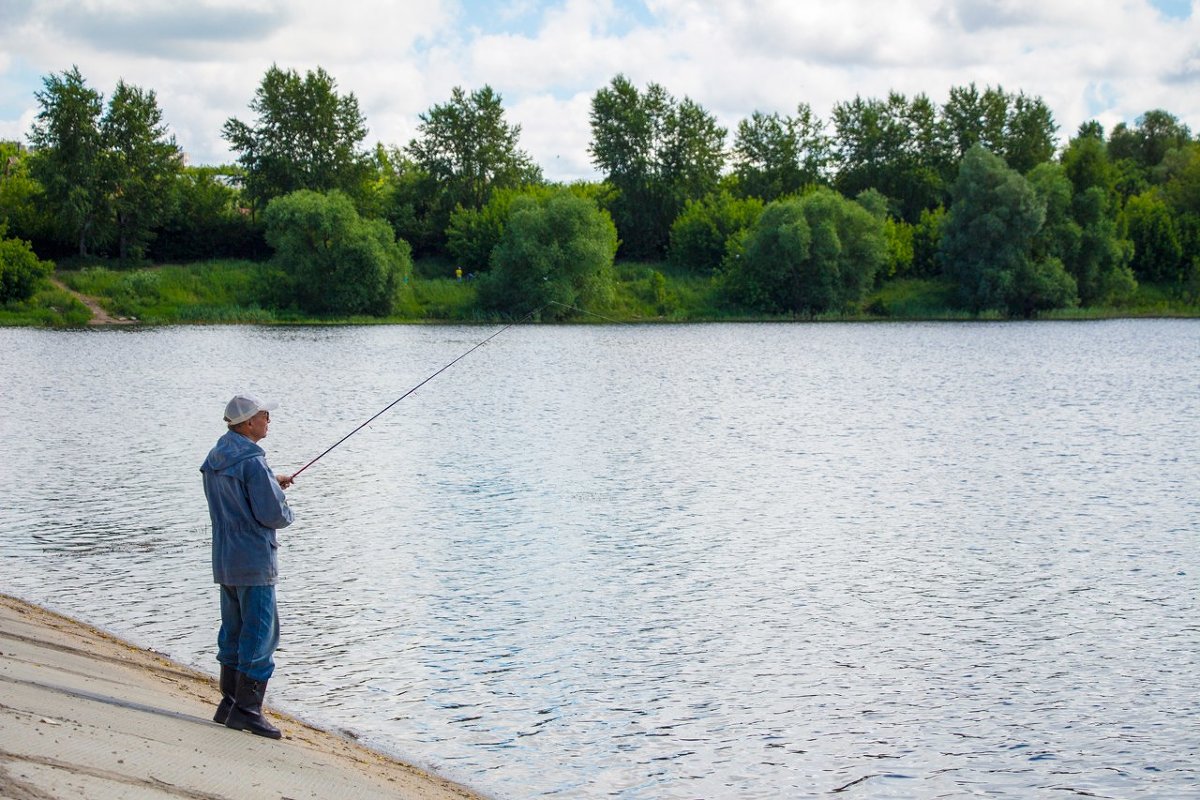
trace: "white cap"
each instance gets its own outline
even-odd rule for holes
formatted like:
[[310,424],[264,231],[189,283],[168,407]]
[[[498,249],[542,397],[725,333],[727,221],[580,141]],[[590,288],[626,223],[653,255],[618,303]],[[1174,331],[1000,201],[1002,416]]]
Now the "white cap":
[[261,411],[270,411],[279,407],[277,402],[265,402],[252,395],[246,394],[240,394],[233,397],[228,403],[225,409],[224,419],[231,426],[239,424],[249,419]]

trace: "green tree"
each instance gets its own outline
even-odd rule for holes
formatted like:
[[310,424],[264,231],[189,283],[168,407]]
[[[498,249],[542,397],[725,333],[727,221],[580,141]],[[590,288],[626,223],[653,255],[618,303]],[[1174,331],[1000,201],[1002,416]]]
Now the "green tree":
[[1174,218],[1167,204],[1154,189],[1128,199],[1123,211],[1123,223],[1133,247],[1132,269],[1140,280],[1160,282],[1180,282],[1184,276],[1184,251]]
[[1003,150],[1001,154],[1012,169],[1025,174],[1040,164],[1048,162],[1054,157],[1056,146],[1056,135],[1058,128],[1051,111],[1041,99],[1019,93],[1015,96],[1010,96],[1009,109],[1005,124]]
[[884,219],[831,190],[822,188],[799,198],[785,198],[767,205],[755,226],[735,240],[723,269],[725,291],[733,302],[756,311],[777,314],[808,314],[834,310],[851,310],[860,305],[877,272],[885,265],[888,255]]
[[1070,305],[1077,301],[1075,282],[1056,258],[1033,259],[1032,245],[1045,219],[1045,205],[1028,181],[1005,165],[1004,160],[979,144],[968,151],[962,162],[952,193],[954,199],[945,222],[939,255],[943,274],[955,281],[960,304],[972,310],[1005,309],[1010,313],[1030,316],[1039,310]]
[[42,186],[30,175],[31,152],[16,142],[2,141],[0,145],[0,224],[7,223],[10,233],[17,238],[31,241],[37,250],[38,243],[50,243],[55,237],[55,220],[44,207]]
[[963,87],[951,87],[947,102],[943,105],[941,114],[946,145],[951,155],[952,163],[958,164],[974,146],[981,145],[994,154],[1001,155],[1005,153],[1005,135],[1009,114],[1009,96],[999,87],[994,88],[987,86],[982,93],[974,84]]
[[1031,254],[1036,261],[1055,258],[1065,265],[1077,263],[1083,236],[1082,230],[1073,217],[1073,187],[1061,164],[1048,162],[1037,165],[1028,175],[1027,179],[1045,207],[1045,219],[1033,240]]
[[1182,248],[1195,266],[1190,271],[1200,270],[1200,142],[1193,142],[1174,153],[1169,159],[1169,168],[1164,171],[1165,182],[1162,189],[1162,196],[1169,206],[1180,236]]
[[427,256],[441,253],[445,245],[445,222],[440,189],[434,179],[400,148],[387,149],[386,158],[381,160],[380,188],[379,192],[382,217],[388,221],[398,237],[408,242],[416,256]]
[[481,282],[479,300],[484,308],[517,316],[538,311],[543,318],[561,319],[576,314],[566,306],[604,308],[610,304],[613,296],[613,261],[617,248],[617,233],[611,218],[592,202],[565,189],[559,189],[548,196],[532,194],[514,199],[504,233],[492,253],[491,271]]
[[541,170],[525,152],[519,149],[520,126],[505,122],[501,96],[486,86],[469,94],[459,87],[455,87],[448,102],[434,107],[419,117],[418,136],[408,145],[407,152],[440,190],[439,207],[443,213],[442,228],[455,206],[479,210],[487,201],[494,189],[513,188],[542,181]]
[[395,310],[402,289],[411,273],[411,252],[404,240],[396,241],[392,229],[382,220],[361,218],[349,197],[338,190],[323,194],[306,189],[272,200],[264,212],[267,242],[275,251],[274,262],[289,279],[288,294],[304,312],[317,313],[386,315]]
[[1173,115],[1162,109],[1149,110],[1137,119],[1133,128],[1123,123],[1118,123],[1111,132],[1108,144],[1109,157],[1114,161],[1129,159],[1147,172],[1160,165],[1169,151],[1182,148],[1191,140],[1190,130]]
[[913,260],[910,273],[913,277],[930,278],[937,276],[940,271],[937,253],[938,254],[946,212],[945,208],[940,205],[935,208],[922,211],[912,233]]
[[749,118],[739,122],[733,147],[734,172],[740,193],[748,197],[756,197],[767,202],[788,194],[796,194],[806,186],[826,183],[830,159],[830,140],[824,132],[822,123],[807,104],[800,104],[796,116],[782,117],[776,113],[768,115],[756,110]]
[[7,238],[7,229],[4,223],[0,221],[0,303],[26,300],[32,297],[39,283],[51,274],[54,268],[53,263],[38,259],[28,242],[14,238]]
[[922,209],[936,205],[942,195],[941,163],[943,157],[937,134],[935,109],[925,96],[919,94],[911,103],[903,94],[891,93],[885,101],[857,98],[853,101],[835,105],[832,116],[835,133],[833,137],[833,156],[836,167],[835,187],[845,195],[854,196],[867,189],[877,189],[890,200],[890,211],[906,220],[915,221]]
[[724,161],[724,131],[707,111],[689,99],[678,102],[661,85],[651,83],[642,93],[622,74],[593,96],[591,107],[592,142],[589,147],[593,163],[605,176],[608,183],[617,191],[608,207],[620,232],[622,252],[628,257],[661,258],[668,247],[670,226],[688,199],[698,199],[717,188]]
[[1080,137],[1071,141],[1062,155],[1063,171],[1072,184],[1071,216],[1081,231],[1079,248],[1073,260],[1065,262],[1065,266],[1076,282],[1079,299],[1086,305],[1106,304],[1128,298],[1136,289],[1136,281],[1130,268],[1132,245],[1120,235],[1118,227],[1119,199],[1115,188],[1116,172],[1108,157],[1105,143],[1093,137]]
[[699,273],[714,273],[718,271],[725,256],[729,239],[740,231],[751,228],[763,211],[763,201],[755,197],[737,198],[726,189],[708,195],[697,201],[688,200],[683,211],[671,226],[669,258],[676,266]]
[[980,145],[1004,159],[1010,167],[1023,174],[1052,158],[1056,148],[1057,125],[1050,110],[1040,98],[1027,96],[1023,93],[1009,94],[1000,87],[986,87],[981,93],[973,83],[965,87],[952,87],[941,114],[944,143],[951,156],[948,164],[957,164],[973,146]]
[[99,129],[104,149],[103,177],[115,223],[119,259],[123,262],[129,257],[142,258],[157,226],[165,216],[172,186],[182,167],[182,153],[163,121],[155,93],[118,81]]
[[244,191],[255,209],[264,208],[271,199],[304,189],[320,192],[339,190],[356,199],[361,197],[369,172],[367,155],[362,146],[367,130],[354,93],[339,95],[333,78],[320,67],[302,77],[294,70],[283,70],[273,65],[266,72],[248,108],[257,115],[253,127],[232,117],[223,126],[223,137],[239,155],[237,161],[244,171]]
[[35,151],[31,164],[31,175],[42,186],[49,211],[58,219],[67,238],[75,244],[79,255],[85,256],[96,240],[98,224],[105,216],[103,184],[103,147],[99,125],[103,99],[100,93],[88,87],[77,66],[59,75],[51,74],[43,79],[43,90],[34,93],[40,108],[28,137]]
[[165,212],[154,239],[149,248],[149,255],[153,260],[174,262],[224,258],[263,258],[267,253],[261,221],[252,218],[248,209],[241,205],[239,192],[234,187],[241,172],[233,167],[189,166],[183,168],[166,191]]

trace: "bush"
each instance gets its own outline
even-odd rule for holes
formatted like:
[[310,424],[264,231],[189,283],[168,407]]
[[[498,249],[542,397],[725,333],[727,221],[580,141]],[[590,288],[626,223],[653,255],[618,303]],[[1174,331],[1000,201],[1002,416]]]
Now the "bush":
[[708,195],[699,201],[688,201],[683,211],[671,226],[669,258],[673,265],[700,273],[711,274],[717,272],[725,255],[729,238],[738,232],[753,226],[763,211],[763,202],[756,198],[736,199],[726,190]]
[[28,241],[12,238],[5,238],[6,230],[5,225],[0,225],[0,302],[23,301],[32,297],[39,284],[54,271],[54,263],[46,261],[41,261],[33,251]]
[[486,309],[517,315],[544,310],[543,317],[562,318],[573,314],[566,306],[608,306],[613,296],[613,260],[617,247],[617,233],[611,218],[592,202],[563,189],[544,197],[526,196],[514,200],[504,234],[492,252],[491,273],[480,280],[479,295],[481,305]]
[[854,202],[829,189],[819,189],[801,198],[784,199],[768,204],[757,224],[743,236],[732,237],[724,268],[724,284],[731,300],[755,311],[770,313],[812,314],[830,311],[849,311],[860,305],[876,274],[887,262],[888,250],[884,221]]
[[391,227],[385,221],[361,219],[348,195],[337,190],[323,195],[306,189],[272,200],[264,214],[268,244],[275,249],[273,262],[287,277],[287,286],[281,288],[302,311],[313,313],[388,315],[397,307],[400,293],[411,272],[411,252],[406,242],[395,239]]

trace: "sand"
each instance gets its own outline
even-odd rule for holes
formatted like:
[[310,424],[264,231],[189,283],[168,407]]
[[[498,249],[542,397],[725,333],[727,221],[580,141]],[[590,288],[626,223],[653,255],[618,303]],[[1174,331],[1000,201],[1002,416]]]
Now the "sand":
[[0,595],[0,797],[15,800],[141,798],[160,800],[168,798],[301,800],[305,798],[419,798],[423,800],[481,800],[481,795],[270,709],[268,697],[267,713],[285,737],[276,741],[224,728],[210,720],[220,693],[214,679],[81,623],[11,597]]

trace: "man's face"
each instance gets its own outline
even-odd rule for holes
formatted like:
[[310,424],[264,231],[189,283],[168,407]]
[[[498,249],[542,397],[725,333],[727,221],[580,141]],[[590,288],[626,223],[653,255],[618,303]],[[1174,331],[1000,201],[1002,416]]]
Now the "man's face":
[[264,410],[257,413],[246,422],[245,430],[247,437],[256,442],[266,437],[268,433],[270,418],[270,413]]

